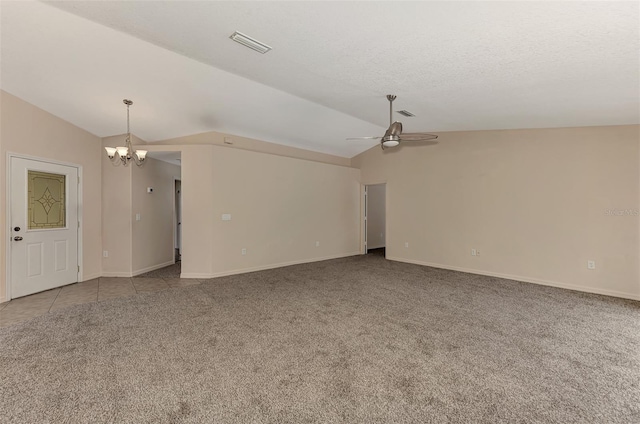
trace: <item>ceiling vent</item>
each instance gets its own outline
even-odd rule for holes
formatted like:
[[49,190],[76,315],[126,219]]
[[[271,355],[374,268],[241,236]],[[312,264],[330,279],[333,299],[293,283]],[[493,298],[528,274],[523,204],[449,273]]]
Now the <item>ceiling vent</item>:
[[408,117],[412,117],[416,116],[412,113],[406,110],[400,110],[396,112],[404,116]]
[[233,40],[245,46],[262,54],[266,53],[272,49],[271,47],[252,38],[240,32],[236,31],[229,37]]

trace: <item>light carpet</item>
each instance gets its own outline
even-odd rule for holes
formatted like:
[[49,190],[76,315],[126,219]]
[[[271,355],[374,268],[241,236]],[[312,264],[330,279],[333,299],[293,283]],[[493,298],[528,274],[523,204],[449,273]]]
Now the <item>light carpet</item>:
[[640,303],[499,279],[387,261],[375,254],[301,265],[209,280],[201,285],[97,303],[79,305],[0,330],[0,421],[7,423],[91,423],[114,422],[147,423],[640,423]]

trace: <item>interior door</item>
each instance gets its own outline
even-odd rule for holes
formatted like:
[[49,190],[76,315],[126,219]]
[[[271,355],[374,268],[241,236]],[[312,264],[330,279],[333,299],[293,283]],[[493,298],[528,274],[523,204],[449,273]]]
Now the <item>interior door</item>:
[[11,298],[19,297],[76,282],[78,278],[78,169],[74,167],[21,158],[13,157],[11,161],[10,216],[11,228]]

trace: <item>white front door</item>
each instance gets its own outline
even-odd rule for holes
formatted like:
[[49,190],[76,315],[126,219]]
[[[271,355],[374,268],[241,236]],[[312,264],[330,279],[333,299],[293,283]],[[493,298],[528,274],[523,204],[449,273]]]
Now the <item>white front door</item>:
[[78,168],[34,160],[12,157],[11,162],[10,216],[11,252],[11,298],[19,297],[76,282],[78,278]]

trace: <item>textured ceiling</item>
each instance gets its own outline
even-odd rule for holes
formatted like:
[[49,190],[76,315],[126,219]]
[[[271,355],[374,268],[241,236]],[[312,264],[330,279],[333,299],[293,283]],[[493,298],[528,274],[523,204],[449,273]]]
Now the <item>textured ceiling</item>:
[[[136,2],[82,2],[55,2],[56,9],[40,4],[2,6],[2,88],[102,136],[121,132],[119,101],[124,97],[134,98],[134,132],[143,138],[153,140],[215,130],[349,157],[373,145],[369,142],[345,142],[344,137],[381,134],[388,121],[385,93],[397,93],[396,107],[414,112],[416,118],[395,117],[405,123],[405,131],[437,131],[632,124],[639,122],[640,38],[639,2]],[[274,47],[263,56],[230,41],[228,36],[237,29]]]

